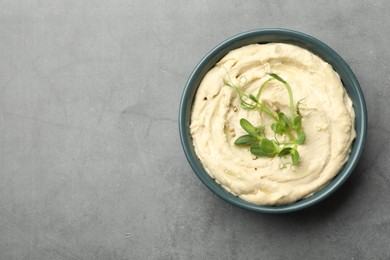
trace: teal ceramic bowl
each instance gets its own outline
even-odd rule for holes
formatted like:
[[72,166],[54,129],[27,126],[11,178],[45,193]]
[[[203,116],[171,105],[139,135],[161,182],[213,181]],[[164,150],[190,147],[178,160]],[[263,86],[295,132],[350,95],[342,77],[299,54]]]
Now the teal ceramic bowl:
[[[303,209],[318,203],[330,195],[344,183],[351,174],[356,166],[362,152],[366,136],[367,126],[367,115],[364,97],[358,81],[350,68],[347,64],[337,53],[324,43],[306,34],[300,32],[284,29],[260,29],[243,33],[235,36],[223,42],[210,51],[199,63],[195,68],[189,78],[184,89],[180,105],[179,116],[179,128],[182,145],[187,159],[193,170],[202,182],[212,191],[221,198],[239,207],[258,212],[269,213],[287,213]],[[235,196],[228,192],[211,178],[205,170],[196,155],[193,146],[189,130],[192,104],[198,87],[205,74],[223,57],[230,51],[246,45],[257,43],[269,43],[272,42],[290,43],[304,48],[317,55],[333,66],[334,70],[339,74],[346,90],[353,102],[356,116],[355,123],[355,127],[357,136],[353,143],[349,159],[336,177],[319,191],[309,197],[288,205],[278,206],[259,206],[245,201]]]

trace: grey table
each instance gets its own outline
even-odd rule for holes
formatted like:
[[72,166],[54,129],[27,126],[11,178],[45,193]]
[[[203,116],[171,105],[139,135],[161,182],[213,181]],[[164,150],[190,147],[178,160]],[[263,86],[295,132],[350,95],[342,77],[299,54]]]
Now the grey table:
[[[390,259],[390,148],[389,144],[390,112],[390,50],[390,1],[371,1],[148,1],[134,0],[10,1],[2,0],[0,7],[0,259],[221,259]],[[305,32],[327,43],[348,62],[360,82],[367,101],[369,121],[367,142],[361,160],[353,174],[340,190],[316,207],[296,213],[277,216],[253,213],[228,204],[213,194],[198,180],[186,160],[179,139],[177,121],[179,102],[185,82],[198,61],[213,47],[227,38],[248,30],[266,27],[283,27]]]

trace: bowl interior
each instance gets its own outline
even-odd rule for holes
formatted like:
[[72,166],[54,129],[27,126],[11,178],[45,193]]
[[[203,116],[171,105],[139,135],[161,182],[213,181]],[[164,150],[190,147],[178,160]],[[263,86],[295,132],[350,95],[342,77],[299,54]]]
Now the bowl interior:
[[[366,133],[367,116],[365,102],[360,86],[355,76],[345,61],[334,51],[330,47],[318,40],[308,35],[299,32],[283,29],[263,29],[244,33],[231,38],[223,42],[212,50],[201,60],[192,73],[185,87],[180,105],[179,116],[179,127],[181,139],[184,151],[189,162],[193,170],[205,185],[216,194],[223,199],[240,207],[259,212],[274,213],[290,212],[305,208],[320,201],[329,195],[341,185],[348,177],[355,167],[363,149]],[[229,193],[212,179],[204,169],[194,150],[189,130],[192,104],[198,87],[205,74],[223,57],[231,50],[247,45],[257,43],[269,43],[271,42],[277,42],[293,44],[299,46],[308,50],[320,57],[325,61],[332,65],[333,69],[338,73],[343,83],[345,88],[353,103],[356,116],[355,121],[356,138],[353,143],[349,159],[336,177],[329,183],[313,195],[292,204],[280,206],[259,206],[245,201]]]

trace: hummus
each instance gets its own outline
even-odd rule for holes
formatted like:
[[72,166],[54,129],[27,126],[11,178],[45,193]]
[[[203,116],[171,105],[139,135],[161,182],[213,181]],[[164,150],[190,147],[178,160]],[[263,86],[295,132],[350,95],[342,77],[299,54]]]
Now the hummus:
[[[260,205],[276,205],[289,204],[313,194],[335,177],[349,157],[352,142],[355,138],[354,119],[354,109],[338,75],[330,65],[309,51],[293,45],[280,43],[253,44],[231,51],[206,74],[197,91],[192,110],[190,129],[196,154],[211,177],[229,192],[249,202]],[[253,110],[246,110],[241,107],[239,97],[234,89],[224,85],[226,79],[236,86],[241,86],[249,94],[256,95],[261,84],[270,77],[266,73],[275,73],[288,82],[292,89],[295,103],[300,101],[300,111],[302,115],[302,128],[306,134],[306,141],[297,148],[301,158],[298,164],[281,167],[281,157],[257,157],[250,153],[248,146],[238,146],[234,144],[236,138],[247,133],[240,127],[240,119],[245,118],[254,125],[266,125],[265,136],[274,139],[274,132],[269,128],[273,121],[269,116]],[[289,96],[283,85],[273,79],[263,90],[261,100],[271,107],[289,114]]]

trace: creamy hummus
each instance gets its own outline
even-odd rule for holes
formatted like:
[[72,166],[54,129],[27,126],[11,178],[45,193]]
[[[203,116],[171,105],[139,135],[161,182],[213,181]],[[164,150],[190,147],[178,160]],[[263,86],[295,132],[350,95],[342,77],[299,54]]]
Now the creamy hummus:
[[[190,128],[196,153],[208,173],[212,177],[229,192],[249,202],[260,205],[274,205],[289,204],[313,194],[336,176],[348,158],[352,142],[355,137],[354,120],[355,116],[351,100],[346,93],[339,76],[330,65],[309,51],[293,45],[278,43],[254,44],[231,51],[206,74],[199,87],[193,104]],[[270,77],[266,74],[271,72],[277,74],[289,83],[293,91],[295,103],[301,100],[302,127],[306,134],[306,142],[298,147],[300,158],[298,165],[281,168],[281,158],[256,157],[249,152],[249,147],[235,145],[234,141],[240,136],[246,134],[239,122],[241,118],[245,118],[255,125],[266,125],[265,135],[273,138],[274,134],[269,127],[273,121],[269,116],[241,108],[240,100],[235,90],[225,85],[223,80],[228,80],[237,86],[242,86],[247,93],[256,94],[262,82]],[[260,100],[274,108],[288,113],[289,105],[288,93],[281,83],[274,80],[265,87]]]

